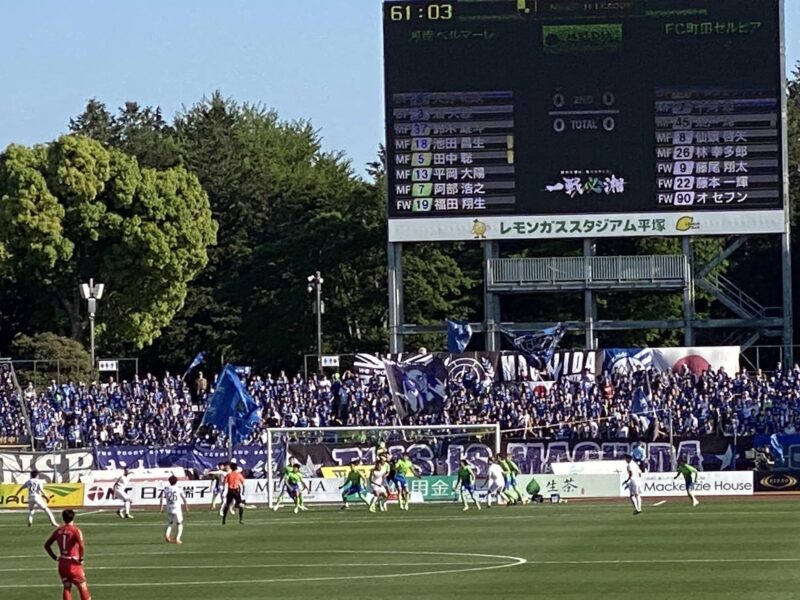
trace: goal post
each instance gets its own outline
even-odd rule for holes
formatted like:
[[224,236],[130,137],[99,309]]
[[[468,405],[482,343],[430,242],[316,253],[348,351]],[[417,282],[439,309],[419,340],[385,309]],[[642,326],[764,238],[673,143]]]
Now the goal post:
[[[268,428],[266,432],[267,468],[267,506],[272,508],[274,500],[275,486],[279,471],[289,459],[291,446],[316,445],[347,446],[351,449],[358,449],[359,457],[366,455],[371,461],[373,448],[380,442],[384,442],[391,454],[395,456],[405,447],[411,451],[427,446],[439,446],[456,440],[486,447],[490,453],[496,454],[501,451],[501,429],[499,424],[443,425],[405,425],[370,427],[319,427],[297,428]],[[331,466],[343,467],[348,465],[335,463]],[[275,452],[283,446],[283,452]],[[435,466],[441,460],[433,460]],[[413,451],[410,459],[415,459]]]

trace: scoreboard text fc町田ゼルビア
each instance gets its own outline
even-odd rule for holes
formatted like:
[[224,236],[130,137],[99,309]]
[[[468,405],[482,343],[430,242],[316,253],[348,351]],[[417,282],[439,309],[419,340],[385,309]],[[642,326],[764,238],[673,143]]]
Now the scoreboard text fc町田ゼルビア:
[[384,23],[388,194],[391,241],[527,238],[776,233],[784,230],[784,173],[782,108],[781,3],[777,0],[511,0],[389,1],[383,3]]

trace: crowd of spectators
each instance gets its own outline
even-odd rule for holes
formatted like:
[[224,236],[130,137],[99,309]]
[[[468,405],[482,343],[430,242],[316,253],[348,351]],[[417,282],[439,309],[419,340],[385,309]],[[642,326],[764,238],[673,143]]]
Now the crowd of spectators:
[[[730,375],[721,370],[696,375],[687,370],[677,373],[634,372],[603,375],[598,379],[588,373],[576,380],[563,380],[552,384],[537,382],[498,383],[487,377],[484,381],[471,377],[448,382],[445,410],[438,414],[422,414],[410,418],[411,425],[497,423],[520,438],[600,439],[651,438],[671,430],[678,436],[791,433],[800,432],[800,366],[785,370],[780,367],[774,373],[744,372]],[[30,418],[33,437],[39,449],[131,444],[157,446],[199,441],[212,444],[223,443],[224,433],[199,424],[205,403],[214,386],[200,373],[187,381],[167,373],[161,378],[148,374],[128,381],[93,384],[53,382],[44,389],[24,387],[22,397]],[[263,440],[266,427],[362,426],[373,427],[400,423],[382,375],[360,376],[348,372],[340,376],[309,377],[265,374],[247,376],[247,387],[262,407],[262,421],[251,437]],[[0,437],[24,435],[26,425],[8,372],[0,370]]]
[[0,445],[14,445],[28,443],[27,423],[22,412],[22,407],[16,392],[10,363],[0,363]]

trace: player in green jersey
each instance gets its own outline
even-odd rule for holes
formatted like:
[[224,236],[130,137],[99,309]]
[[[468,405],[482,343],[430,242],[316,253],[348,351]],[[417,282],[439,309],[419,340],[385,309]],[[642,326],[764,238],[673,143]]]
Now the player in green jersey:
[[456,484],[458,487],[463,504],[463,511],[469,510],[467,495],[468,493],[478,510],[482,509],[479,501],[475,496],[475,485],[476,477],[473,469],[469,464],[466,459],[462,459],[456,475],[457,477]]
[[417,469],[410,460],[409,452],[404,452],[399,460],[396,461],[395,466],[396,473],[394,479],[398,494],[398,502],[401,510],[409,511],[410,493],[407,478],[418,475]]
[[506,484],[505,495],[507,499],[511,501],[511,504],[522,503],[526,503],[526,499],[522,495],[517,487],[517,482],[516,478],[521,472],[517,464],[505,453],[499,455],[499,463],[502,469]]
[[369,504],[364,494],[364,490],[365,476],[357,469],[361,461],[353,460],[350,464],[350,469],[345,480],[344,484],[339,488],[343,490],[342,495],[343,505],[340,509],[344,510],[349,508],[348,497],[355,496],[367,505]]
[[304,511],[308,509],[304,506],[303,495],[303,490],[308,490],[308,486],[303,480],[299,464],[295,464],[290,473],[285,476],[285,487],[288,495],[294,502],[294,513],[297,514],[300,510]]
[[272,511],[277,511],[281,506],[287,492],[286,481],[288,475],[293,472],[296,463],[292,461],[286,464],[283,470],[281,478],[280,486],[281,490]]
[[691,500],[693,506],[697,506],[699,502],[694,494],[694,490],[698,475],[698,470],[687,463],[686,458],[679,458],[676,479],[682,475],[683,475],[685,482],[687,494]]

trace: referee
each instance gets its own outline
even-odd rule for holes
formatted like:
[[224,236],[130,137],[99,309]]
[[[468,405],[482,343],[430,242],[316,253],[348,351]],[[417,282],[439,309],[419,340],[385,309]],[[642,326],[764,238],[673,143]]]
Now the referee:
[[227,490],[225,500],[225,504],[223,509],[222,524],[226,524],[226,520],[231,506],[234,505],[238,509],[239,519],[239,523],[243,524],[243,516],[244,510],[242,496],[244,490],[245,478],[239,471],[236,463],[231,462],[229,471],[224,478],[225,486]]

